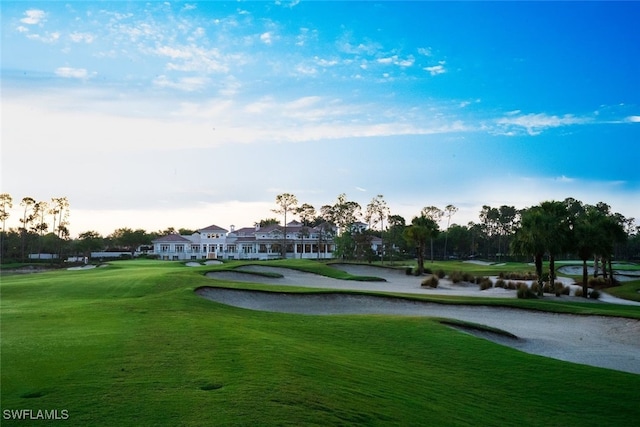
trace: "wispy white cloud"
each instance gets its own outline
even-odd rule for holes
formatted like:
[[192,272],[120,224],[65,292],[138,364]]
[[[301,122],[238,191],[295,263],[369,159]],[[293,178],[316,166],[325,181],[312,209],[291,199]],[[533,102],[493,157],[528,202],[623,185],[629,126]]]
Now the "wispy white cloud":
[[95,39],[95,37],[93,34],[89,33],[76,32],[72,32],[69,36],[70,39],[74,42],[79,43],[83,42],[88,44],[92,43]]
[[209,83],[210,79],[206,77],[183,77],[176,80],[170,80],[166,75],[162,75],[153,80],[153,84],[159,87],[170,88],[176,89],[189,92],[196,91],[204,87]]
[[229,63],[230,59],[226,58],[217,48],[207,49],[203,47],[195,45],[164,45],[148,50],[148,52],[161,57],[169,58],[171,61],[166,64],[166,68],[170,70],[188,72],[215,73],[225,73],[229,71]]
[[83,68],[60,67],[55,70],[55,74],[60,77],[71,78],[82,79],[86,79],[89,75],[87,70]]
[[626,123],[627,122],[634,123],[640,123],[640,116],[635,115],[633,116],[629,116],[625,118]]
[[260,40],[265,44],[270,45],[274,42],[273,41],[274,36],[272,32],[265,32],[260,35]]
[[446,70],[444,66],[446,62],[444,61],[439,61],[438,65],[431,66],[423,68],[426,72],[427,71],[433,76],[446,73]]
[[393,55],[391,56],[378,58],[376,61],[380,64],[391,64],[396,65],[402,67],[409,67],[413,65],[415,61],[414,57],[410,56],[406,58],[402,59],[397,55]]
[[20,19],[20,23],[21,22],[28,25],[35,25],[39,24],[45,20],[46,15],[45,11],[38,9],[30,9],[24,12],[24,18]]
[[509,135],[515,135],[519,134],[523,131],[532,136],[538,135],[547,129],[573,125],[589,123],[591,119],[583,117],[577,117],[570,114],[566,114],[562,116],[550,115],[543,113],[533,113],[521,115],[519,110],[516,111],[505,114],[507,115],[494,121],[498,127],[494,130],[496,134]]
[[45,32],[44,35],[28,33],[26,37],[31,40],[42,42],[47,44],[51,44],[55,43],[59,40],[61,36],[60,32]]

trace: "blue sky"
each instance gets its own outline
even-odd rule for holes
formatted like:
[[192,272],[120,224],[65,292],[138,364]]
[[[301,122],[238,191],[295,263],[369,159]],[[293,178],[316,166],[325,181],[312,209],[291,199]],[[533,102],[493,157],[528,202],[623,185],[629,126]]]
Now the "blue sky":
[[[286,191],[317,208],[334,202],[340,192],[364,206],[378,194],[383,194],[392,212],[409,220],[425,206],[456,205],[460,210],[451,221],[463,224],[477,220],[482,205],[528,207],[545,200],[573,197],[588,203],[605,202],[627,217],[640,217],[640,33],[637,29],[639,2],[342,2],[306,1],[166,2],[4,1],[0,4],[2,33],[2,192],[10,192],[16,205],[24,195],[40,200],[67,195],[71,204],[71,235],[94,229],[106,235],[119,227],[144,228],[151,231],[168,227],[245,226],[274,215],[275,196]],[[17,227],[18,212],[8,222]]]

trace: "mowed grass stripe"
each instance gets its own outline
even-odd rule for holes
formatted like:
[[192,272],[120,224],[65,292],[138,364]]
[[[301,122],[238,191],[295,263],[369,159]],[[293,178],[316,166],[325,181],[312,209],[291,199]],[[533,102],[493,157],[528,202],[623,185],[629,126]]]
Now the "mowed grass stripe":
[[639,418],[640,376],[572,364],[522,353],[461,333],[430,319],[383,316],[307,316],[258,312],[225,306],[197,297],[192,289],[212,283],[198,271],[173,263],[133,262],[90,271],[58,272],[2,280],[2,409],[69,409],[68,425],[398,425],[626,425]]

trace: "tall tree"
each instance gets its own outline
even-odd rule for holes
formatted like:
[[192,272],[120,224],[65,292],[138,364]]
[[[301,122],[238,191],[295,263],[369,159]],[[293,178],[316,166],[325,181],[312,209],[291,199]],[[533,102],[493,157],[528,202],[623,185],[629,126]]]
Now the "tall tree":
[[255,226],[260,228],[274,225],[279,225],[280,221],[276,218],[266,218],[254,223],[254,227]]
[[[57,236],[61,238],[68,234],[68,229],[69,205],[70,207],[67,197],[55,197],[51,199],[52,207],[48,212],[53,215],[54,221],[52,230]],[[56,227],[56,219],[58,224]]]
[[135,257],[135,252],[139,246],[149,244],[151,243],[150,235],[143,229],[139,229],[133,230],[127,227],[116,229],[109,237],[113,242],[121,248],[125,248],[131,252],[131,256]]
[[410,226],[405,229],[404,236],[410,244],[415,244],[419,274],[424,274],[424,255],[427,241],[434,238],[438,233],[438,224],[431,218],[425,216],[424,212],[418,217],[413,218]]
[[25,254],[27,235],[29,230],[29,226],[34,219],[33,212],[33,207],[36,202],[34,198],[28,197],[24,197],[21,201],[20,205],[24,208],[23,213],[23,218],[19,219],[22,224],[21,231],[22,249],[21,254],[23,263],[26,259]]
[[379,224],[380,228],[381,244],[381,250],[380,255],[382,264],[384,261],[384,220],[390,215],[390,210],[385,200],[383,195],[378,195],[374,198],[373,198],[366,208],[365,218],[372,229],[372,225]]
[[10,216],[9,210],[13,207],[13,199],[9,193],[0,193],[0,220],[2,223],[2,233],[0,236],[0,258],[4,259],[6,255],[5,246],[5,239],[6,231],[5,224],[6,226],[6,221]]
[[279,208],[271,210],[275,213],[282,214],[284,218],[283,245],[281,250],[282,252],[282,257],[286,259],[287,247],[286,235],[287,229],[287,214],[291,212],[295,212],[298,204],[298,201],[295,195],[288,193],[283,193],[276,196],[276,203]]
[[520,254],[533,255],[536,272],[538,279],[538,295],[542,297],[543,293],[542,273],[543,275],[543,258],[545,251],[545,245],[543,233],[545,218],[543,211],[538,205],[524,210],[521,215],[521,220],[520,227],[516,229],[514,238],[511,243],[511,249],[513,253]]
[[76,250],[83,255],[88,258],[91,256],[91,252],[102,249],[104,245],[103,237],[99,233],[95,231],[85,231],[87,232],[80,233],[77,240],[75,241],[76,245]]
[[345,231],[350,231],[351,227],[357,222],[361,214],[361,206],[357,202],[348,200],[346,194],[342,193],[337,198],[336,202],[330,206],[323,206],[321,211],[324,217],[338,227],[338,233],[340,234]]
[[[518,210],[513,206],[502,205],[498,210],[497,228],[498,232],[498,254],[499,260],[502,255],[503,250],[502,242],[503,238],[507,241],[509,236],[512,234],[515,227],[518,221]],[[508,246],[508,242],[504,247]]]
[[389,215],[388,220],[387,244],[390,254],[401,255],[407,252],[407,248],[406,241],[403,236],[404,231],[406,227],[406,223],[405,218],[399,215]]
[[576,216],[572,219],[573,225],[573,243],[575,251],[583,263],[582,274],[582,285],[583,297],[588,298],[588,275],[587,262],[604,244],[606,237],[602,227],[605,220],[605,215],[593,206],[587,205],[581,210],[576,212]]
[[539,204],[542,216],[539,233],[549,257],[549,283],[552,288],[554,285],[556,276],[555,269],[555,257],[570,248],[570,226],[568,209],[565,203],[560,201],[545,201]]
[[[433,206],[429,206],[423,208],[421,212],[421,216],[423,216],[431,220],[437,224],[441,219],[444,214],[442,210],[437,207]],[[436,237],[437,233],[430,237],[430,255],[431,263],[435,262],[434,261],[434,254],[433,239]]]
[[316,210],[312,205],[307,203],[303,203],[300,207],[297,208],[296,212],[300,219],[302,224],[306,226],[312,226],[314,219],[316,215]]
[[34,221],[38,221],[34,224],[33,228],[41,237],[48,229],[48,224],[46,223],[45,216],[48,211],[48,203],[45,201],[41,201],[34,204],[33,209]]
[[444,255],[444,259],[447,259],[447,246],[449,234],[449,230],[451,218],[458,210],[458,208],[451,204],[450,204],[445,207],[445,213],[447,217],[447,227],[445,236]]
[[498,209],[487,205],[483,205],[481,211],[479,215],[480,223],[482,226],[483,234],[487,235],[487,256],[491,256],[493,252],[492,243],[495,237],[499,232],[499,220],[500,214]]

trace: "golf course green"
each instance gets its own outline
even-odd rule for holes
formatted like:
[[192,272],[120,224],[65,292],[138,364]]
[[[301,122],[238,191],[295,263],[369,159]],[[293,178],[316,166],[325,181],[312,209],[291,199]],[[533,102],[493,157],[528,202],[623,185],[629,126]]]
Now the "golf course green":
[[[0,286],[1,378],[1,425],[146,426],[348,425],[521,426],[630,426],[640,418],[640,375],[560,361],[515,350],[454,329],[434,318],[381,315],[342,315],[320,316],[256,311],[233,307],[202,298],[194,290],[206,286],[309,293],[320,291],[308,288],[233,282],[205,277],[212,271],[233,269],[238,263],[193,267],[177,262],[141,260],[112,262],[103,267],[78,270],[59,270],[33,274],[3,274]],[[516,307],[559,312],[640,318],[640,307],[588,302],[483,298],[434,296],[411,296],[429,301]],[[373,278],[350,276],[313,261],[281,261],[273,264],[352,280]],[[497,267],[467,266],[475,274],[492,274]],[[626,289],[640,286],[637,281],[624,284]],[[510,270],[526,269],[520,266],[501,266]]]

